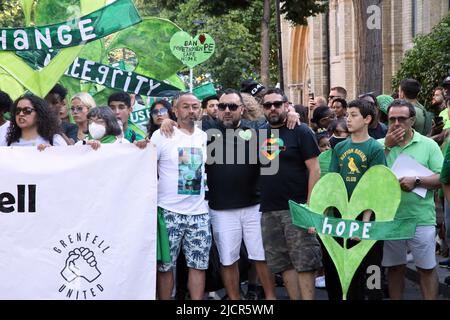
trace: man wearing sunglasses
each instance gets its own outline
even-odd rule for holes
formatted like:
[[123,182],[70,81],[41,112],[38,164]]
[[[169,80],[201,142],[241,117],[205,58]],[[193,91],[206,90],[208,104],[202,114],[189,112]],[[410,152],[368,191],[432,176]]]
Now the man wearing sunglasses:
[[[420,278],[421,291],[424,299],[429,300],[437,298],[438,290],[438,280],[436,272],[435,241],[435,235],[436,216],[434,198],[434,190],[440,187],[439,177],[443,162],[443,155],[437,143],[431,139],[422,135],[413,129],[416,116],[416,109],[410,102],[403,100],[394,100],[388,108],[389,129],[385,139],[378,140],[385,148],[386,160],[388,167],[392,167],[398,156],[404,153],[434,173],[429,176],[413,176],[401,177],[399,180],[402,191],[401,196],[401,201],[394,219],[410,218],[415,220],[417,224],[414,238],[409,240],[385,241],[384,245],[382,265],[388,268],[389,295],[391,299],[396,300],[402,299],[404,287],[404,278],[407,260],[407,247],[411,250]],[[427,191],[424,198],[413,192],[416,187],[425,188]]]
[[303,123],[292,130],[288,130],[286,126],[286,120],[288,109],[287,96],[279,89],[269,89],[263,99],[264,113],[270,126],[266,149],[271,151],[266,151],[271,161],[279,160],[279,171],[273,175],[261,175],[261,189],[262,233],[267,264],[273,273],[282,273],[283,279],[290,298],[295,300],[299,299],[310,300],[314,299],[315,281],[316,271],[322,266],[322,262],[320,245],[315,235],[293,225],[288,202],[292,200],[298,203],[308,203],[313,186],[320,179],[320,170],[318,158],[320,152],[313,131]]
[[[215,242],[218,249],[221,264],[223,282],[229,299],[234,300],[240,300],[240,277],[238,263],[242,241],[244,241],[248,254],[248,258],[254,262],[256,272],[264,289],[265,299],[275,299],[274,280],[266,264],[261,233],[261,214],[259,208],[259,186],[260,166],[257,160],[258,152],[257,133],[254,122],[242,119],[244,108],[243,98],[238,90],[227,89],[219,99],[218,110],[218,118],[216,122],[203,122],[203,128],[208,134],[208,149],[211,154],[206,166],[208,189],[208,196],[212,228]],[[251,161],[253,154],[255,161]]]
[[330,92],[328,98],[328,105],[331,109],[334,100],[338,98],[341,99],[346,100],[347,96],[347,91],[345,88],[337,86],[330,89]]
[[131,98],[129,94],[125,92],[118,92],[110,95],[108,99],[108,105],[115,114],[117,119],[121,121],[123,128],[123,133],[125,139],[132,143],[136,141],[140,141],[144,139],[144,137],[137,133],[129,127],[129,117],[133,109],[131,105]]

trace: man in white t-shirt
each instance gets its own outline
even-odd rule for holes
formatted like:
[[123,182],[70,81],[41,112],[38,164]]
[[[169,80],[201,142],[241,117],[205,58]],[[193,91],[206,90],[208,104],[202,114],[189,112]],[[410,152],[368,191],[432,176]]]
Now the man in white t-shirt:
[[10,97],[6,92],[0,91],[0,146],[2,146],[6,145],[6,138],[7,132],[10,122],[5,120],[4,118],[4,114],[9,111],[13,103],[12,99]]
[[166,300],[170,299],[174,281],[172,270],[175,265],[180,250],[182,247],[189,270],[188,281],[188,288],[192,300],[199,300],[203,298],[205,283],[205,271],[208,267],[209,254],[212,238],[207,204],[204,199],[204,170],[206,159],[206,152],[207,134],[195,126],[194,122],[200,118],[201,112],[201,103],[191,92],[180,96],[174,109],[178,125],[172,138],[165,138],[158,129],[153,135],[150,141],[156,145],[158,154],[158,205],[162,210],[168,233],[172,263],[163,263],[158,268],[158,299]]

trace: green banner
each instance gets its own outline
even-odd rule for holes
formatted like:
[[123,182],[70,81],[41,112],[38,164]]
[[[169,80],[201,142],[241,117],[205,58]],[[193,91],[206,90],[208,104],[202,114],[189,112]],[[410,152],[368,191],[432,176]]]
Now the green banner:
[[325,215],[312,212],[308,206],[290,201],[289,204],[294,225],[307,229],[313,226],[319,234],[328,235],[348,239],[348,238],[357,237],[363,240],[404,240],[413,238],[416,230],[416,224],[414,219],[402,219],[390,221],[378,222],[374,221],[366,222],[323,216]]
[[14,28],[0,29],[0,50],[7,51],[43,50],[72,47],[94,41],[138,23],[141,22],[141,18],[132,1],[133,0],[117,0],[109,5],[82,17],[67,21],[62,23],[45,26],[21,28]]
[[179,91],[179,89],[173,86],[157,80],[133,72],[129,72],[116,68],[80,58],[76,58],[72,65],[68,68],[64,74],[67,76],[91,82],[118,90],[145,96],[153,96],[165,90],[175,90]]

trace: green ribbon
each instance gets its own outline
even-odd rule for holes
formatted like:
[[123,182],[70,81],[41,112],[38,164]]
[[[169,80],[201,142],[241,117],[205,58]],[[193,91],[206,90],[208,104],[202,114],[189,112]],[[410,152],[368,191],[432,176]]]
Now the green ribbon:
[[88,60],[77,58],[67,70],[66,69],[65,75],[73,78],[84,80],[122,91],[147,96],[154,96],[166,90],[173,90],[180,91],[180,89],[176,87],[146,76],[137,73],[124,71],[120,69],[98,63]]
[[416,230],[416,224],[414,219],[399,219],[391,221],[376,222],[376,221],[365,222],[354,220],[339,219],[316,213],[310,210],[308,206],[290,201],[289,204],[293,222],[297,226],[307,229],[307,228],[314,227],[318,233],[347,239],[353,237],[357,237],[363,240],[403,240],[413,238]]
[[94,41],[138,23],[142,21],[136,8],[131,0],[118,0],[108,5],[83,17],[56,24],[38,27],[16,28],[12,28],[0,29],[0,50],[7,51],[43,50],[72,47]]

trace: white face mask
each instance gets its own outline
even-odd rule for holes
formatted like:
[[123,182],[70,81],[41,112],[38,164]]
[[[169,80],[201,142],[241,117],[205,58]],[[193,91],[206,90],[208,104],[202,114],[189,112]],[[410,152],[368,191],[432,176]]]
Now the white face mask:
[[99,140],[105,136],[106,130],[105,126],[96,123],[93,123],[89,124],[89,132],[93,139],[98,140]]

